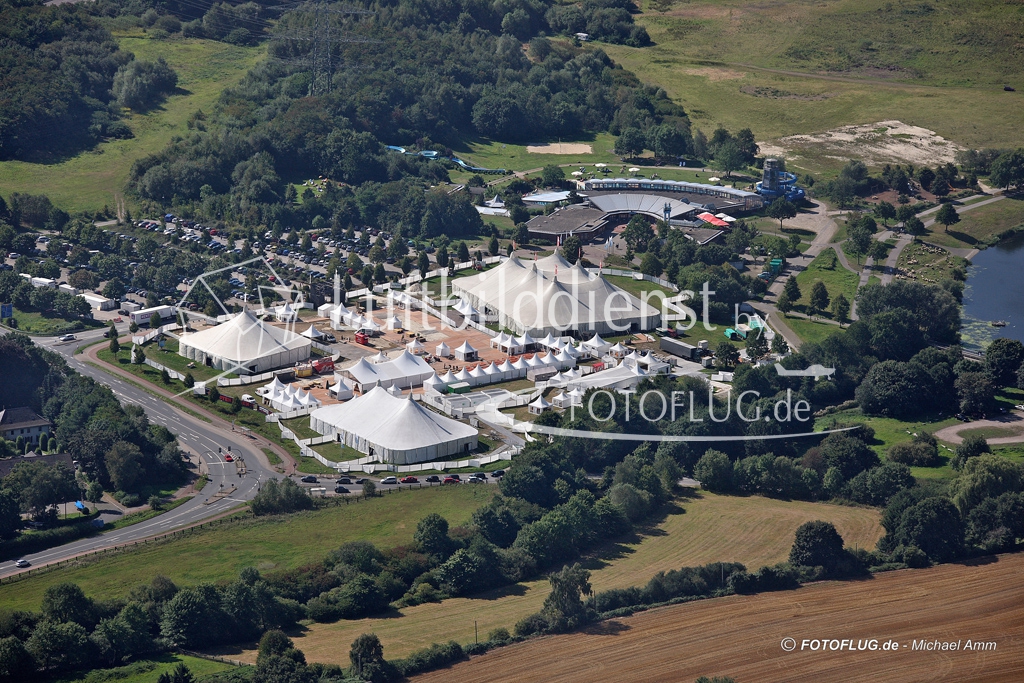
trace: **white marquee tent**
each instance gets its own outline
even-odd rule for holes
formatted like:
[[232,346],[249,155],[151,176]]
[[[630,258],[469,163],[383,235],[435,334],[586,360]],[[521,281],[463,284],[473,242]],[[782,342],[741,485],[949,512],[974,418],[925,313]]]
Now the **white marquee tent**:
[[384,388],[376,387],[366,394],[345,403],[323,407],[310,414],[310,425],[313,430],[325,435],[336,435],[338,440],[360,452],[376,456],[383,462],[402,465],[423,462],[448,456],[468,454],[476,450],[478,443],[477,429],[433,412],[410,398],[400,398],[392,395]]
[[220,370],[226,370],[244,374],[257,374],[309,359],[311,347],[310,340],[289,330],[270,325],[255,317],[250,310],[245,309],[230,320],[218,326],[190,334],[182,335],[179,342],[179,355],[201,364]]
[[357,388],[364,393],[376,385],[386,388],[396,386],[401,389],[419,386],[434,373],[431,367],[421,358],[405,350],[395,358],[380,363],[372,364],[361,358],[352,365],[340,371],[351,378]]
[[556,253],[543,259],[526,264],[513,257],[489,271],[453,280],[452,287],[455,293],[477,309],[490,309],[497,312],[499,325],[519,332],[540,335],[574,330],[608,334],[651,329],[660,325],[661,312],[613,285],[599,275],[592,275],[580,266],[571,264]]

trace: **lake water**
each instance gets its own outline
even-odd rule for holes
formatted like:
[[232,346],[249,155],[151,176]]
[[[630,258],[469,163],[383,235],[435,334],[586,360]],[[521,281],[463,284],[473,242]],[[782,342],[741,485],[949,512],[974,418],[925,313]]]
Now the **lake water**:
[[[962,339],[965,348],[981,349],[996,337],[1004,337],[1024,341],[1024,232],[981,251],[972,259],[964,294]],[[1000,328],[990,326],[991,321],[1006,320],[1007,326]]]

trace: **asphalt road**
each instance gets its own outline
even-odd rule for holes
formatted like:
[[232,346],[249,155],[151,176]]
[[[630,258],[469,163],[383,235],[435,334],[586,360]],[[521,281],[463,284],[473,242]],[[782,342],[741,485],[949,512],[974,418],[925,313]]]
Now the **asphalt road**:
[[[73,369],[109,387],[122,402],[141,405],[152,423],[162,425],[177,435],[182,449],[190,452],[194,463],[200,457],[209,476],[208,483],[193,499],[171,511],[123,529],[101,534],[23,557],[35,567],[67,559],[87,552],[131,542],[193,524],[225,512],[238,504],[255,497],[263,480],[282,477],[266,464],[266,458],[247,437],[210,424],[189,415],[135,386],[80,360],[73,355],[75,350],[102,337],[104,328],[77,335],[77,342],[63,343],[48,337],[33,338],[34,342],[64,356]],[[233,456],[243,458],[247,472],[239,478],[235,463],[226,462],[219,449],[228,452],[229,447]],[[0,565],[0,578],[20,571],[9,560]]]

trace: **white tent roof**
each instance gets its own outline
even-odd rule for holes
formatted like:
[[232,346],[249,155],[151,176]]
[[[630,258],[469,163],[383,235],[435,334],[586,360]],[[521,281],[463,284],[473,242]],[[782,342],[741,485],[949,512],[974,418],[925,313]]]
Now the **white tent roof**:
[[498,367],[497,365],[497,370],[503,373],[507,372],[511,372],[515,369],[509,361],[507,357]]
[[371,364],[362,358],[344,370],[359,384],[366,385],[379,382],[388,385],[395,383],[409,384],[406,380],[417,380],[428,377],[433,373],[432,368],[421,358],[403,350],[402,354],[385,362]]
[[523,370],[527,369],[531,367],[523,356],[520,356],[512,365],[513,368],[519,370]]
[[637,323],[643,330],[655,326],[661,317],[658,309],[642,302],[598,275],[593,275],[578,265],[573,265],[556,253],[543,259],[527,264],[514,257],[486,272],[452,280],[452,287],[457,294],[478,308],[486,306],[498,312],[499,324],[521,331],[560,331],[572,329],[623,330]]
[[320,339],[326,336],[324,333],[319,330],[312,324],[310,324],[309,328],[301,333],[302,336],[311,339]]
[[549,408],[551,405],[541,394],[538,398],[529,404],[531,407],[542,408]]
[[529,333],[524,333],[522,336],[514,338],[517,344],[524,347],[536,344],[536,342]]
[[538,367],[544,365],[544,363],[541,359],[539,354],[535,354],[525,360],[528,367],[533,368]]
[[628,349],[620,343],[617,343],[608,350],[614,354],[626,354]]
[[246,363],[266,356],[305,348],[305,354],[307,358],[311,341],[289,330],[276,327],[256,318],[249,309],[245,309],[226,323],[194,333],[181,335],[180,340],[180,347],[191,347],[210,356],[241,363]]
[[463,382],[471,380],[472,376],[465,368],[461,368],[459,372],[455,374],[455,380],[458,382]]
[[478,365],[469,372],[470,376],[475,379],[479,379],[487,377],[487,373]]
[[498,363],[491,363],[483,368],[484,373],[489,376],[500,375],[502,371],[498,367]]
[[470,438],[476,435],[476,430],[469,426],[428,410],[417,401],[393,396],[381,387],[375,387],[364,395],[342,404],[336,404],[318,409],[311,414],[312,421],[318,421],[331,425],[335,430],[352,433],[381,448],[398,451],[419,449],[458,439]]
[[437,388],[442,388],[445,386],[445,382],[435,373],[430,377],[424,380],[423,386],[426,388],[432,387]]
[[608,347],[609,345],[600,335],[595,333],[593,337],[583,343],[588,346],[601,350]]
[[454,373],[449,369],[446,373],[439,378],[445,385],[455,383],[459,381]]
[[538,343],[543,346],[550,348],[556,344],[558,340],[549,332],[548,332],[546,336],[541,340]]
[[287,302],[281,306],[274,307],[274,315],[280,320],[290,321],[295,319],[297,315],[295,309],[291,306],[289,302]]
[[469,344],[468,341],[464,341],[456,350],[456,354],[457,353],[465,355],[471,354],[476,352],[476,349]]
[[368,358],[368,361],[375,364],[384,363],[390,361],[389,357],[385,354],[383,350],[379,350],[378,353]]
[[392,330],[403,329],[403,323],[401,319],[397,316],[393,316],[388,319],[386,324],[388,329]]
[[424,352],[426,348],[418,339],[414,339],[406,345],[408,351],[415,354]]
[[450,348],[446,343],[442,342],[436,346],[435,351],[435,355],[445,357],[452,354]]

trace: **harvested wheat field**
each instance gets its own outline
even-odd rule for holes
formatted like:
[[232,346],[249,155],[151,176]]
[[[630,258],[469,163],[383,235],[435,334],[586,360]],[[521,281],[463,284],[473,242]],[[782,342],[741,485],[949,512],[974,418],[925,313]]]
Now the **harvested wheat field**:
[[[787,559],[795,531],[804,522],[819,519],[832,522],[849,546],[873,548],[882,533],[877,509],[752,497],[723,496],[705,492],[694,493],[694,498],[680,498],[667,516],[644,532],[606,545],[583,563],[592,573],[592,585],[596,591],[644,584],[657,572],[716,561],[739,561],[752,569]],[[375,632],[384,644],[386,658],[403,657],[432,643],[453,640],[467,644],[475,639],[474,624],[482,639],[491,630],[502,626],[511,630],[519,619],[539,610],[550,589],[547,579],[541,579],[470,597],[452,599],[405,608],[382,617],[340,621],[329,624],[312,624],[299,633],[291,634],[310,662],[345,663],[350,643],[362,632]],[[256,651],[249,650],[220,653],[246,661],[255,661]]]
[[[448,669],[417,676],[417,683],[456,680],[460,683],[618,681],[689,683],[702,675],[732,676],[738,683],[898,682],[951,681],[962,683],[1024,681],[1024,585],[1018,580],[1024,570],[1024,553],[985,558],[974,566],[952,564],[926,569],[884,573],[863,581],[819,583],[792,591],[722,598],[663,608],[594,625],[589,631],[540,639],[503,648]],[[855,648],[860,640],[897,641],[897,651],[799,651],[803,639],[852,639]],[[913,651],[914,640],[960,643],[959,651]],[[797,651],[787,652],[780,647],[784,638],[795,638]],[[980,651],[963,647],[968,640],[982,643]]]

